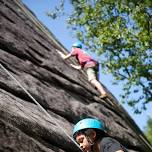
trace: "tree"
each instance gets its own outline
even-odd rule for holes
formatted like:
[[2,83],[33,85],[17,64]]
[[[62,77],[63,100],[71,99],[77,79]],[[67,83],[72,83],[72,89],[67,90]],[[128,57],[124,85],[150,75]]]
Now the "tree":
[[147,138],[150,142],[152,145],[152,118],[149,118],[147,122],[147,125],[145,129],[145,134]]
[[[97,53],[99,56],[100,54],[102,60],[100,62],[103,69],[105,73],[111,73],[114,77],[114,85],[119,83],[123,84],[123,95],[121,93],[122,101],[127,103],[134,108],[135,113],[140,113],[141,111],[146,109],[146,104],[152,101],[152,48],[152,0],[136,0],[132,1],[128,0],[87,0],[70,0],[73,7],[73,11],[68,17],[68,25],[73,29],[79,40],[80,40],[85,44],[86,48]],[[140,103],[142,103],[142,107],[137,106]]]

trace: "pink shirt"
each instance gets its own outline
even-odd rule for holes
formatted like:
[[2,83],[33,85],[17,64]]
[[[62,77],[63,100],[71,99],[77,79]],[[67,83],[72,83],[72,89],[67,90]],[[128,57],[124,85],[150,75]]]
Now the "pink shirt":
[[71,55],[74,56],[75,56],[79,63],[82,67],[87,67],[85,68],[90,67],[94,67],[97,63],[98,62],[94,60],[89,56],[91,55],[89,55],[83,50],[79,48],[72,48]]

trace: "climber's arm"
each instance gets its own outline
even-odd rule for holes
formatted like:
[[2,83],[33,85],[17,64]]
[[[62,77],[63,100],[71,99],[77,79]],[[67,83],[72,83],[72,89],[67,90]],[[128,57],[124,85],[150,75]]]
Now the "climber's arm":
[[71,57],[72,56],[70,52],[69,54],[63,56],[62,58],[65,60]]
[[[73,52],[70,53],[66,55],[59,51],[58,52],[63,59],[65,60],[71,57],[72,57],[73,53]],[[78,70],[82,69],[81,65],[78,65],[70,64],[73,68]]]
[[73,68],[78,70],[82,69],[81,65],[78,65],[70,64]]
[[70,53],[66,55],[59,51],[58,50],[59,55],[65,60],[71,57],[72,56],[71,53]]

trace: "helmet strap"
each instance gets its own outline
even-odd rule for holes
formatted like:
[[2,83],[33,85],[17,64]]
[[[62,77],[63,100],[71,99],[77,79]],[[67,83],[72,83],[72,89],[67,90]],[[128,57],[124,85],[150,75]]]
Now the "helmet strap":
[[84,133],[88,142],[91,144],[89,145],[94,145],[94,143],[93,139],[90,138],[90,136],[92,133],[92,129],[89,129],[84,132]]
[[86,134],[86,138],[89,144],[92,146],[94,145],[94,141],[92,141],[92,139],[88,136]]
[[93,152],[93,149],[94,141],[92,141],[92,139],[88,136],[86,134],[86,138],[91,147],[91,152]]

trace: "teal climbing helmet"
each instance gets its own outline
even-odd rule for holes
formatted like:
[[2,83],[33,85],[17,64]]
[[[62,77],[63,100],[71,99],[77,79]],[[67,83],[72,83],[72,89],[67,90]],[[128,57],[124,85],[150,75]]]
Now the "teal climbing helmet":
[[76,42],[71,46],[74,47],[81,48],[82,50],[82,46],[81,42]]
[[87,129],[98,129],[99,131],[106,132],[104,125],[104,122],[100,120],[92,118],[88,118],[81,120],[74,126],[73,133],[73,137],[74,137],[76,133],[82,130]]

